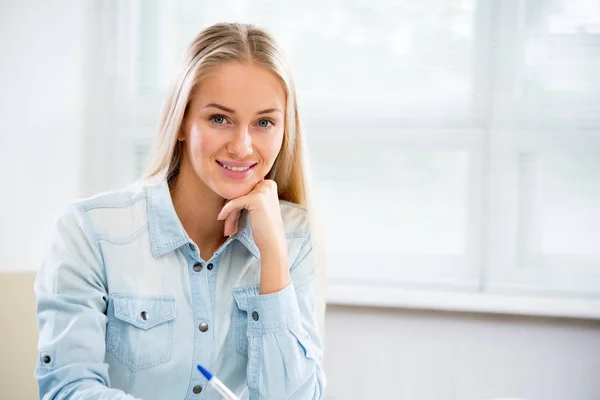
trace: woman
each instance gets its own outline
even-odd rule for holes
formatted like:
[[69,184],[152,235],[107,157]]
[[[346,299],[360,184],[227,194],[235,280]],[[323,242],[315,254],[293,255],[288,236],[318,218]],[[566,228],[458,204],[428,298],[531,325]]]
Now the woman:
[[294,85],[281,51],[267,33],[250,25],[219,24],[206,29],[191,43],[181,70],[166,103],[158,139],[145,179],[123,190],[102,194],[73,204],[58,218],[52,247],[39,272],[35,284],[39,333],[39,359],[36,370],[41,399],[215,399],[219,397],[196,368],[199,363],[210,370],[243,399],[322,399],[325,380],[322,365],[322,345],[316,322],[317,269],[308,228],[301,137]]

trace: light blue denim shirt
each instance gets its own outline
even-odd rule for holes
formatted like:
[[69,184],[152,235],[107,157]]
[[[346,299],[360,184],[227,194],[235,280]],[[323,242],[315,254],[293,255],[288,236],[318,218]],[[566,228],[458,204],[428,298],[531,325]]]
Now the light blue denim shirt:
[[241,213],[238,232],[227,240],[208,261],[201,259],[197,246],[186,233],[175,212],[166,182],[152,186],[137,183],[123,190],[103,194],[72,204],[57,219],[52,242],[35,282],[39,336],[39,356],[36,371],[41,399],[221,399],[195,367],[198,363],[210,370],[242,399],[323,399],[325,380],[322,364],[322,344],[316,323],[316,300],[317,272],[307,224],[307,213],[303,208],[287,202],[280,203],[286,234],[292,283],[278,293],[259,295],[260,254],[253,240],[248,213]]

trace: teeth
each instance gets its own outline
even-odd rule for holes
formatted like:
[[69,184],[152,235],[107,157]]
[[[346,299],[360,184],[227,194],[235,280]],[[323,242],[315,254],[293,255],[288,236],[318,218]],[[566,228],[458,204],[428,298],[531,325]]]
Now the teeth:
[[231,166],[224,164],[222,164],[223,167],[229,170],[238,172],[243,171],[249,170],[250,166],[242,167],[237,167]]

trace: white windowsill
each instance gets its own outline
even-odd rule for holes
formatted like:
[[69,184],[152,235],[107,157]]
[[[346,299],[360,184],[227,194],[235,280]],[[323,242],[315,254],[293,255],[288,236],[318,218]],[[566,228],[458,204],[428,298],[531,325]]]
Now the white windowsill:
[[327,283],[327,304],[334,305],[364,306],[465,312],[554,317],[561,317],[591,319],[600,319],[600,299],[565,298],[498,294],[475,292],[460,292],[405,289],[398,287],[374,287],[363,285],[339,283]]

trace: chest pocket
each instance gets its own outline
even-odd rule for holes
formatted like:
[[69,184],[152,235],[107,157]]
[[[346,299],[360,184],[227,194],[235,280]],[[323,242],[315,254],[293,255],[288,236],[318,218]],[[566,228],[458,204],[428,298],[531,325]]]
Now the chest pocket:
[[167,362],[171,357],[173,322],[175,318],[175,298],[171,296],[162,296],[125,293],[114,293],[109,299],[106,337],[107,351],[133,371],[141,371]]

